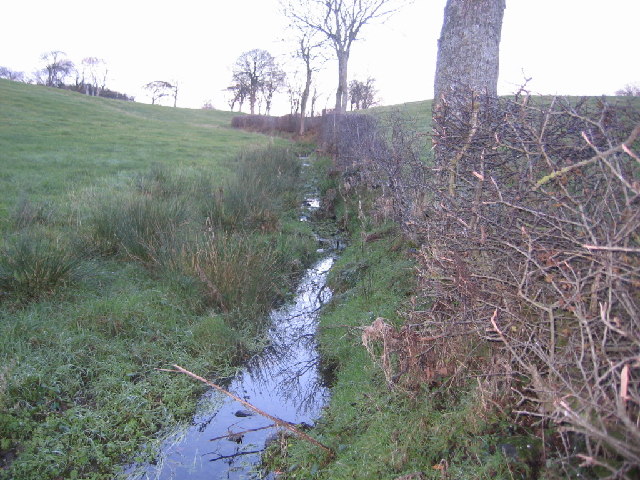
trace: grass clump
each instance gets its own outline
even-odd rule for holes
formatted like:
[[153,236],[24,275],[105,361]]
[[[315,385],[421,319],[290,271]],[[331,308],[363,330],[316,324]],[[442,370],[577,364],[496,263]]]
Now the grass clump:
[[300,178],[300,161],[289,151],[278,147],[256,151],[246,152],[237,157],[234,176],[215,194],[211,198],[209,216],[216,225],[225,229],[237,229],[259,230],[264,232],[273,231],[277,228],[277,212],[288,210],[296,207],[299,199],[291,186],[296,184]]
[[293,280],[300,272],[302,265],[307,265],[313,256],[307,239],[303,237],[290,237],[280,235],[250,236],[237,232],[223,233],[205,238],[197,250],[191,256],[191,267],[202,283],[211,304],[225,312],[241,312],[255,316],[264,314],[282,300]]
[[40,229],[30,229],[18,233],[9,237],[0,250],[0,301],[7,300],[18,302],[31,301],[52,294],[58,289],[73,284],[82,278],[81,261],[65,244],[47,237]]
[[94,210],[91,220],[93,232],[93,239],[98,249],[107,254],[120,254],[126,257],[146,263],[157,263],[161,261],[161,255],[176,245],[181,229],[188,220],[186,205],[177,199],[156,198],[136,194],[120,196],[106,201]]

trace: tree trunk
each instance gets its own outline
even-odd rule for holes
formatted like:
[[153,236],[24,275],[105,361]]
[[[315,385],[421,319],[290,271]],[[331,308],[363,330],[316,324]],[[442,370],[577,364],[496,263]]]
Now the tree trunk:
[[307,63],[306,74],[306,78],[305,85],[304,89],[302,93],[300,105],[300,120],[299,135],[303,135],[305,131],[305,125],[306,109],[310,93],[310,89],[312,78],[312,71],[309,65]]
[[336,108],[335,106],[336,113],[345,113],[346,111],[348,96],[347,74],[348,66],[349,52],[344,50],[336,51],[338,59],[338,72],[339,78],[338,87],[336,93]]
[[497,95],[497,84],[499,68],[499,48],[503,16],[505,7],[505,0],[448,0],[444,12],[444,21],[438,45],[437,63],[436,67],[434,101],[438,103],[459,88],[470,89],[478,94]]
[[489,98],[497,96],[497,85],[499,69],[499,48],[505,0],[447,0],[444,12],[444,20],[438,47],[432,116],[435,161],[448,187],[449,197],[456,196],[458,174],[462,163],[472,163],[469,153],[469,148],[478,130],[483,107],[488,104]]

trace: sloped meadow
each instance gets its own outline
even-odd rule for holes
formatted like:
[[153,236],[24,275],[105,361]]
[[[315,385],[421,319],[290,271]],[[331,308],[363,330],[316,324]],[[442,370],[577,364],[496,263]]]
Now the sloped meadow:
[[152,454],[160,433],[169,426],[189,420],[202,387],[187,379],[156,370],[178,362],[221,379],[233,373],[235,364],[259,346],[265,313],[289,294],[290,286],[315,256],[315,244],[309,228],[297,220],[299,199],[293,187],[300,183],[300,162],[290,150],[268,138],[227,129],[225,113],[160,108],[85,97],[71,93],[1,81],[0,94],[7,105],[0,117],[3,163],[0,225],[4,234],[0,256],[0,478],[114,478],[123,464]]

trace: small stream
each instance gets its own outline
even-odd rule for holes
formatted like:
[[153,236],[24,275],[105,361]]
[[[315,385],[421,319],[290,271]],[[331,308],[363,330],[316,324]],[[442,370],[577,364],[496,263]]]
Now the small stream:
[[[334,261],[333,255],[329,254],[307,270],[300,282],[294,300],[270,313],[269,346],[256,356],[252,357],[226,388],[265,412],[296,425],[305,424],[311,425],[319,416],[328,399],[329,392],[319,373],[319,354],[316,347],[315,334],[320,309],[332,296],[326,284],[327,275]],[[176,434],[164,443],[158,464],[138,467],[136,474],[130,476],[130,480],[205,479],[241,479],[274,478],[271,474],[262,477],[259,468],[261,454],[268,442],[277,437],[277,429],[269,419],[245,409],[243,405],[212,389],[201,398],[197,413],[188,429]],[[317,209],[316,199],[309,199],[304,203],[308,212]]]

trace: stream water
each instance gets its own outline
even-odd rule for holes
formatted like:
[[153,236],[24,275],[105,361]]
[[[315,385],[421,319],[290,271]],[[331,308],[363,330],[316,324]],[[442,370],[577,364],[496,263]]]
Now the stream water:
[[[319,355],[316,348],[315,333],[320,307],[330,299],[331,293],[326,284],[326,277],[334,261],[333,256],[328,255],[307,271],[300,282],[294,300],[270,314],[269,346],[251,359],[227,387],[230,391],[263,411],[293,424],[311,424],[319,417],[328,397],[328,390],[319,373]],[[242,479],[263,478],[259,470],[260,456],[269,440],[276,437],[277,431],[270,420],[247,409],[229,397],[213,390],[204,395],[199,404],[197,413],[190,427],[167,440],[162,448],[161,460],[156,464],[139,467],[130,480],[205,479]]]

